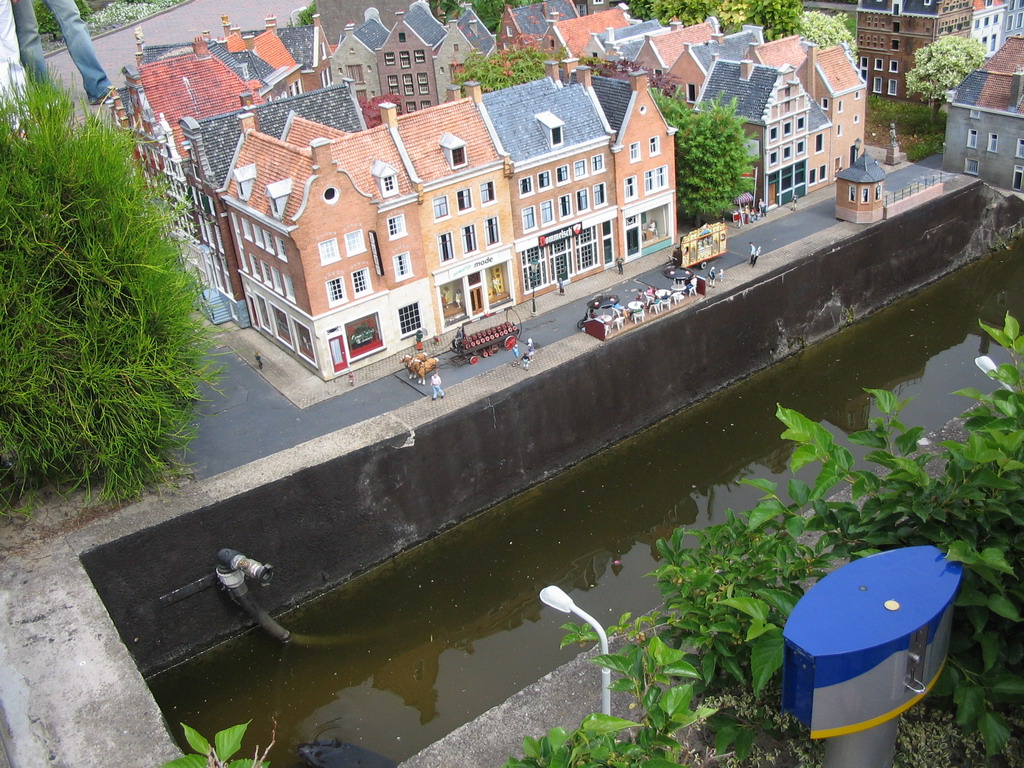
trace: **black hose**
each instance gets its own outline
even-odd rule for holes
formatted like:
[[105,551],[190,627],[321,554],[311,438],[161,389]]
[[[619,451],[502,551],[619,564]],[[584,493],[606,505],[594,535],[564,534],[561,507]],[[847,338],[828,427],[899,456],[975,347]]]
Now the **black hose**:
[[244,582],[240,586],[227,589],[238,605],[255,620],[265,632],[275,639],[281,642],[288,642],[291,638],[291,632],[282,627],[264,610],[250,593]]

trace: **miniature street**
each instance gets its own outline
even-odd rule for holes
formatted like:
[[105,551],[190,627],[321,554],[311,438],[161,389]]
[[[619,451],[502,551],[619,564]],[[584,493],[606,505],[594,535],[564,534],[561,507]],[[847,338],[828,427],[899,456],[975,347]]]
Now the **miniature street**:
[[[624,299],[649,285],[666,288],[670,282],[659,272],[669,260],[670,248],[626,264],[622,277],[613,268],[585,280],[567,284],[564,297],[554,292],[537,297],[537,317],[531,317],[529,297],[515,308],[523,327],[521,343],[532,337],[538,350],[529,372],[513,367],[513,354],[505,350],[474,365],[456,365],[452,358],[449,333],[436,345],[429,336],[424,341],[425,352],[440,359],[440,373],[447,396],[443,401],[429,401],[430,387],[409,379],[399,359],[413,348],[401,348],[387,358],[356,372],[354,385],[345,377],[329,382],[322,381],[254,329],[225,331],[218,361],[223,367],[221,382],[199,407],[198,434],[185,457],[196,478],[209,477],[334,431],[421,401],[422,408],[438,413],[462,406],[476,395],[466,385],[492,371],[509,381],[544,371],[546,349],[565,338],[584,335],[576,328],[587,299],[600,293],[618,294]],[[781,265],[785,261],[845,235],[859,227],[835,219],[834,190],[831,186],[800,200],[794,213],[787,205],[769,213],[764,219],[743,227],[729,226],[729,253],[715,262],[716,269],[724,269],[727,277],[701,301],[732,291]],[[891,172],[887,179],[888,190],[894,192],[907,185],[936,175],[942,158],[934,156]],[[762,256],[754,269],[746,262],[750,240],[762,248]],[[264,369],[255,369],[255,353],[260,353]],[[675,311],[694,311],[689,303]],[[650,314],[645,322],[657,321]]]

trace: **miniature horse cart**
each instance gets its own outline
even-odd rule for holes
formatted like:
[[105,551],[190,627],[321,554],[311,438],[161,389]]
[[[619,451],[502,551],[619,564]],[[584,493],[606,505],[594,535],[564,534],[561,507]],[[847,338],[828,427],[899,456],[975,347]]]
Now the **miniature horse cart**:
[[490,326],[483,326],[484,321],[493,320],[493,317],[486,317],[467,323],[459,329],[450,346],[455,355],[454,361],[459,364],[465,363],[476,364],[480,357],[487,357],[497,353],[502,348],[510,350],[517,344],[522,328],[521,322],[514,310],[506,310],[504,322]]

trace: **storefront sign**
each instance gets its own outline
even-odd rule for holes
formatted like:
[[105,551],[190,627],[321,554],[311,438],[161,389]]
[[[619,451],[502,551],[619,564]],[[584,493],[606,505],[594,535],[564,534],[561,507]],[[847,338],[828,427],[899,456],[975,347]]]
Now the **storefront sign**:
[[344,328],[350,354],[354,358],[383,347],[383,342],[380,331],[378,316],[374,314],[346,324]]
[[556,231],[544,234],[538,237],[538,245],[543,248],[547,245],[575,236],[579,235],[582,230],[582,223],[575,223],[577,224],[568,225]]
[[369,238],[370,248],[377,275],[384,276],[384,269],[379,244],[377,233],[373,230],[369,230]]
[[449,270],[447,279],[452,280],[467,274],[475,272],[498,261],[494,255],[490,255],[468,264],[462,265]]

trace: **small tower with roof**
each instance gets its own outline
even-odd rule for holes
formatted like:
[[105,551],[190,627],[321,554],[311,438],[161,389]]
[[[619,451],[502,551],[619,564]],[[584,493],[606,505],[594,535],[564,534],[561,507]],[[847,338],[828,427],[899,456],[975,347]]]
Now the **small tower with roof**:
[[837,219],[858,223],[870,223],[882,220],[884,213],[886,173],[874,158],[865,151],[861,152],[861,140],[855,142],[854,150],[856,157],[849,167],[837,173],[835,215]]

